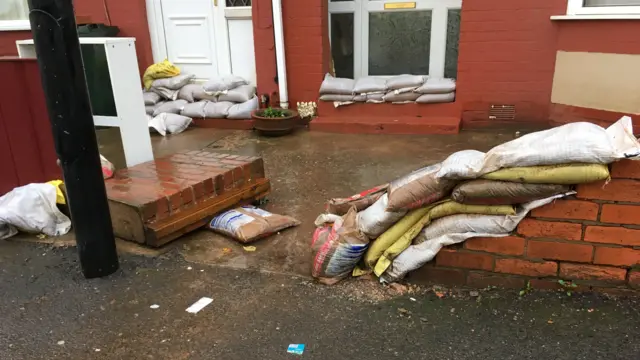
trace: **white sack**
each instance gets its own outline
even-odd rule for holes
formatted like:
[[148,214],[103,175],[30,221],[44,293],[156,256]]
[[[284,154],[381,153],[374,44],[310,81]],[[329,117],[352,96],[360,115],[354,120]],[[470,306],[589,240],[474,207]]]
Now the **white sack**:
[[219,76],[212,78],[204,84],[204,90],[214,95],[218,95],[226,91],[237,88],[239,86],[249,84],[246,80],[239,76],[231,75],[227,75],[223,76]]
[[320,100],[323,101],[331,101],[346,102],[350,102],[354,101],[354,95],[340,94],[325,94],[320,96]]
[[444,166],[437,175],[438,177],[457,178],[477,178],[483,175],[503,168],[572,163],[592,163],[607,164],[623,158],[633,158],[640,155],[640,144],[633,134],[631,117],[625,116],[606,129],[594,124],[583,122],[572,123],[547,130],[531,133],[493,148],[481,159],[465,163],[466,173],[457,173]]
[[356,95],[353,97],[353,101],[356,102],[365,102],[367,99],[367,95],[363,94],[359,94],[361,95]]
[[437,94],[450,93],[455,91],[456,87],[456,83],[454,79],[444,78],[428,78],[422,86],[418,87],[415,91],[422,94]]
[[379,77],[362,77],[357,80],[354,87],[353,92],[357,94],[385,93],[387,90],[386,79]]
[[416,99],[416,103],[442,103],[453,102],[455,99],[455,95],[454,91],[449,93],[439,94],[424,94],[420,96]]
[[151,86],[153,88],[166,88],[172,90],[179,90],[184,86],[190,83],[191,80],[195,78],[195,74],[181,74],[173,77],[158,79],[154,80]]
[[477,164],[482,163],[486,153],[475,150],[461,150],[463,151],[454,152],[441,163],[441,168],[436,175],[436,177],[441,178],[441,174],[446,174],[446,179],[472,179],[476,176],[468,177],[467,176],[475,171],[474,169],[478,166]]
[[148,105],[146,106],[145,107],[145,111],[147,115],[151,115],[153,114],[155,110],[155,106],[153,105]]
[[384,95],[386,94],[367,94],[366,97],[366,102],[369,103],[384,103]]
[[191,103],[195,102],[196,100],[197,99],[193,96],[196,94],[201,94],[199,93],[205,94],[203,87],[201,84],[187,84],[179,90],[177,97],[179,99],[185,100]]
[[403,210],[396,212],[390,212],[386,210],[388,203],[388,195],[385,193],[371,206],[357,214],[357,223],[360,230],[363,233],[369,238],[374,239],[378,237],[403,217],[407,212],[407,210]]
[[385,281],[392,282],[402,279],[407,273],[419,268],[433,259],[442,247],[462,242],[469,238],[476,237],[502,237],[507,236],[516,228],[519,223],[531,210],[547,204],[556,199],[573,194],[576,192],[570,192],[563,194],[555,195],[546,199],[536,200],[519,206],[515,215],[498,216],[494,215],[473,215],[463,214],[444,217],[433,222],[422,230],[416,241],[421,237],[430,236],[431,238],[417,245],[411,245],[396,258],[383,277]]
[[383,99],[385,102],[400,103],[414,102],[416,100],[420,97],[420,94],[413,92],[407,92],[399,93],[391,92],[384,95]]
[[186,104],[180,113],[181,115],[193,118],[205,118],[206,116],[205,108],[209,101],[200,101],[194,103]]
[[329,94],[335,94],[352,95],[355,85],[355,80],[351,79],[343,78],[336,78],[330,75],[331,74],[326,74],[320,88],[320,95]]
[[248,101],[255,96],[256,92],[256,88],[252,85],[242,85],[230,90],[223,94],[219,95],[218,100],[222,102],[223,101],[227,101],[235,103],[243,103]]
[[258,109],[259,103],[257,96],[255,96],[248,101],[241,103],[232,105],[228,110],[227,119],[251,119],[252,112]]
[[187,100],[176,100],[174,101],[166,102],[159,106],[155,108],[153,115],[154,117],[159,115],[163,113],[168,113],[179,114],[182,110],[184,106],[188,104]]
[[230,102],[209,102],[205,107],[205,118],[225,118],[229,115],[229,110],[234,104]]
[[161,97],[159,94],[152,92],[145,92],[147,91],[143,92],[143,97],[145,105],[146,106],[154,105],[158,103],[161,99]]
[[157,87],[155,88],[153,87],[149,90],[159,95],[164,99],[171,101],[172,101],[176,100],[178,96],[179,90],[172,90],[165,87]]
[[426,77],[419,75],[401,75],[395,76],[387,79],[386,84],[388,90],[393,90],[405,88],[410,88],[415,89],[421,86],[425,81]]
[[168,113],[163,113],[159,115],[148,120],[148,126],[155,129],[159,133],[165,137],[167,132],[173,134],[178,134],[184,131],[192,123],[192,119],[188,117],[176,114]]
[[58,236],[66,234],[71,229],[71,224],[70,219],[58,210],[56,204],[56,187],[50,184],[30,184],[14,189],[0,198],[0,239],[6,239],[16,234],[18,230],[37,234],[42,233],[49,236]]

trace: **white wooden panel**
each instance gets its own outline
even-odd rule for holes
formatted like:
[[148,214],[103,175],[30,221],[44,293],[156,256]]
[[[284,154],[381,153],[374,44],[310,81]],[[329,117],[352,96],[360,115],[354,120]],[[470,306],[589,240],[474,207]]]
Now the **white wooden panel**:
[[252,19],[234,20],[229,19],[228,22],[228,28],[232,73],[248,80],[255,85],[256,83],[256,77],[255,56],[252,23]]

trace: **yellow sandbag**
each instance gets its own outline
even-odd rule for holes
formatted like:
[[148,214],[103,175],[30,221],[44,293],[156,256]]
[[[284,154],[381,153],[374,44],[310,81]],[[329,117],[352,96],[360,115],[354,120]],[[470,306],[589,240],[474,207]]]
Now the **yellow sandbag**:
[[147,68],[143,76],[143,81],[145,89],[149,89],[155,79],[158,79],[172,77],[180,75],[180,69],[174,65],[166,59],[164,61],[152,65]]
[[482,176],[485,179],[537,184],[557,184],[566,185],[586,183],[591,182],[608,179],[610,177],[609,173],[608,166],[603,164],[589,164],[576,163],[572,164],[568,164],[541,166],[505,168]]
[[392,245],[427,213],[433,206],[426,207],[413,210],[406,215],[387,230],[374,241],[370,245],[364,257],[364,262],[367,268],[373,269],[379,259],[388,247]]
[[56,203],[59,204],[64,205],[66,204],[66,200],[63,193],[60,188],[61,187],[59,186],[63,184],[63,180],[53,180],[46,183],[52,185],[56,188]]
[[411,245],[412,241],[419,234],[423,227],[429,224],[431,220],[430,217],[430,212],[428,212],[395,242],[390,247],[385,250],[383,254],[378,260],[374,268],[374,273],[379,277],[386,271],[396,257]]
[[458,214],[473,214],[496,215],[515,215],[516,212],[513,206],[509,205],[469,205],[463,204],[453,201],[448,201],[432,208],[429,213],[431,220],[434,220],[443,217]]

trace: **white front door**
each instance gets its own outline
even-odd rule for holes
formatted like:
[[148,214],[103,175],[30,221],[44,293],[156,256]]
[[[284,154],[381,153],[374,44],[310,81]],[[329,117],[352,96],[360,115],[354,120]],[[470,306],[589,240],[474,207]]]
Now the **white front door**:
[[165,56],[185,73],[195,74],[198,79],[207,79],[220,73],[217,49],[216,32],[216,15],[212,0],[160,0],[162,16],[162,22],[161,26],[164,33],[164,43],[159,45],[164,48]]

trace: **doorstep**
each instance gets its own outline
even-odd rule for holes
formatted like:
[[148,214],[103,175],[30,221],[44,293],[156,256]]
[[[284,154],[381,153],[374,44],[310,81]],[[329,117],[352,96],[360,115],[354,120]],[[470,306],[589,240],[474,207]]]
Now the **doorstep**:
[[316,131],[340,133],[391,134],[456,134],[460,131],[461,117],[461,109],[459,103],[421,104],[412,103],[404,104],[392,104],[356,103],[349,105],[334,107],[332,102],[318,101],[318,116],[309,125],[311,131]]
[[254,120],[250,119],[237,119],[215,118],[209,118],[195,119],[194,117],[193,122],[196,127],[207,128],[225,129],[234,130],[254,130]]
[[266,196],[270,190],[270,181],[265,178],[263,158],[216,153],[207,149],[202,150],[183,152],[117,171],[114,177],[105,181],[114,232],[117,237],[151,246],[158,247],[204,225],[216,214],[228,208],[253,202]]

